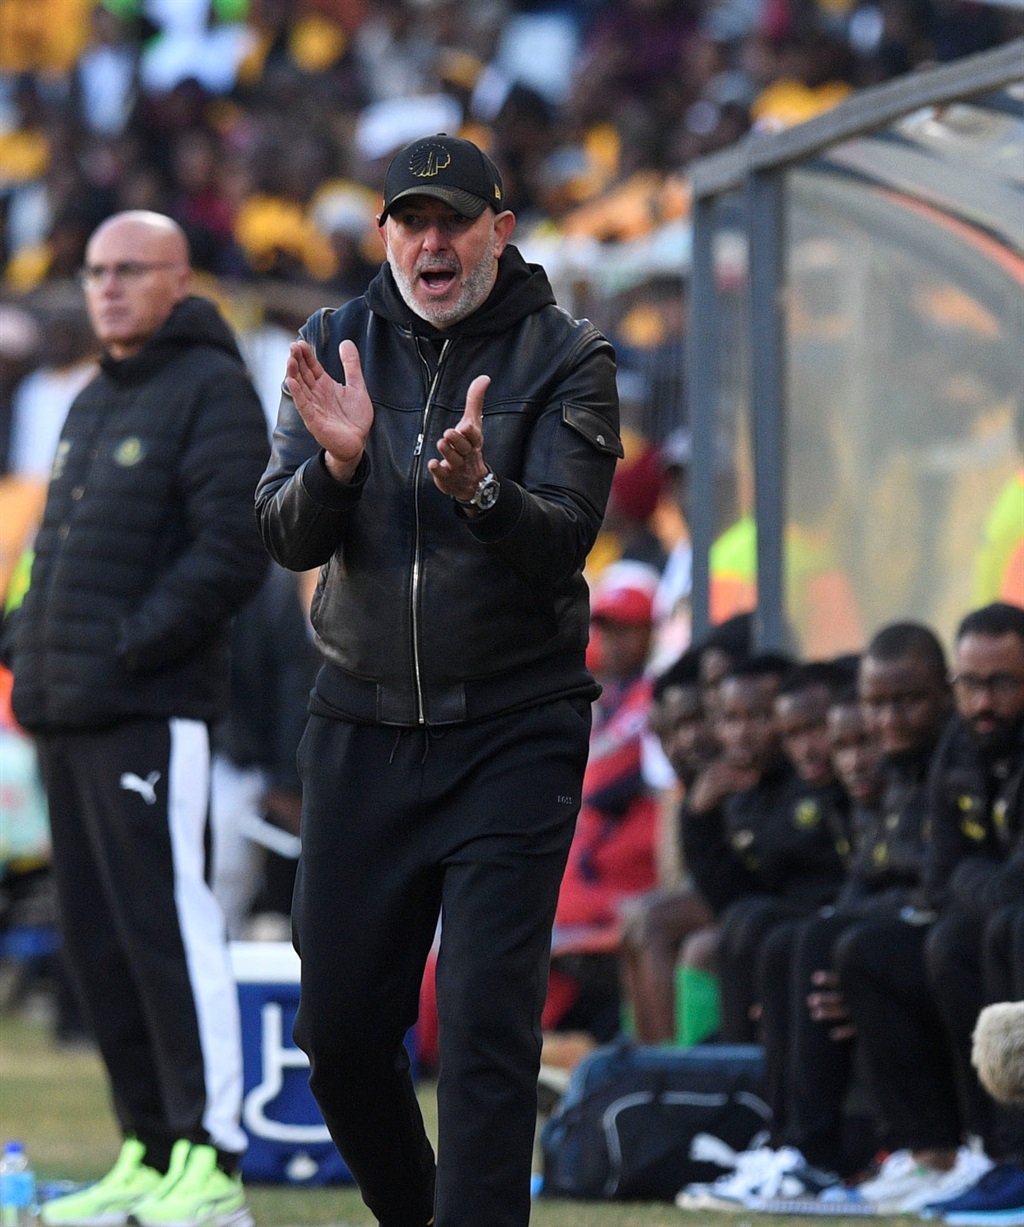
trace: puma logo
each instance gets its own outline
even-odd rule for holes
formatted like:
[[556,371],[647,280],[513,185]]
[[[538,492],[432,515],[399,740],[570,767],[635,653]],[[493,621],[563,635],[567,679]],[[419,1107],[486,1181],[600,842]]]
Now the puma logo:
[[161,776],[160,771],[153,771],[144,779],[132,772],[123,773],[120,778],[120,785],[122,789],[138,793],[147,805],[154,805],[156,801],[156,794],[155,787]]

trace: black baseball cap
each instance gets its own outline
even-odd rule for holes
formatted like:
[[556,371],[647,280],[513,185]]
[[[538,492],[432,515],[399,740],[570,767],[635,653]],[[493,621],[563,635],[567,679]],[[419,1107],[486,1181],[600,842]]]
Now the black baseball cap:
[[440,133],[413,141],[397,152],[388,167],[384,183],[384,205],[378,222],[382,224],[395,204],[403,198],[418,195],[440,199],[464,216],[477,218],[488,205],[497,212],[502,209],[503,189],[501,175],[491,159],[470,141]]

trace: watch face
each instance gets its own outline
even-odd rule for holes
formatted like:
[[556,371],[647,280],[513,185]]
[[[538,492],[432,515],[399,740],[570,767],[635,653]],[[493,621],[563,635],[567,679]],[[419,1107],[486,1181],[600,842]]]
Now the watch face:
[[499,489],[497,479],[491,474],[482,482],[473,501],[480,510],[489,510],[497,500]]

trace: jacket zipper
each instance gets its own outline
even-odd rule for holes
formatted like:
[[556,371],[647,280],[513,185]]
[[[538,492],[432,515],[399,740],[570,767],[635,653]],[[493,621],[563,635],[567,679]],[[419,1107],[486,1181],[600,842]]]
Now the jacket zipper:
[[420,621],[418,613],[419,605],[419,592],[422,581],[421,548],[421,526],[419,482],[423,462],[422,457],[423,447],[427,434],[430,413],[446,355],[451,343],[447,338],[442,345],[434,375],[430,377],[429,366],[416,340],[417,351],[429,380],[428,391],[421,422],[421,427],[413,452],[414,545],[413,572],[411,590],[411,621],[413,662],[418,724],[425,725],[425,708],[421,667]]

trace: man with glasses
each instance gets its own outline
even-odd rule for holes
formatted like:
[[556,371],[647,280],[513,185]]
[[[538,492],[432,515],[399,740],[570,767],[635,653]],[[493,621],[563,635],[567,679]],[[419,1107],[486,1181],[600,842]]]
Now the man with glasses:
[[252,516],[251,497],[268,452],[264,415],[230,330],[211,302],[191,295],[186,237],[171,218],[135,210],[106,219],[89,239],[82,279],[90,323],[103,348],[99,372],[71,404],[57,450],[27,595],[5,628],[4,647],[14,672],[13,707],[17,719],[35,738],[49,805],[55,876],[65,952],[108,1074],[124,1145],[111,1172],[93,1187],[43,1203],[40,1219],[52,1227],[161,1227],[248,1227],[252,1222],[237,1171],[245,1140],[239,1124],[242,1077],[237,997],[228,961],[223,918],[206,881],[205,849],[210,761],[208,724],[227,707],[228,631],[232,616],[258,588],[267,566]]
[[1024,1211],[1024,1111],[997,1104],[982,1087],[971,1060],[972,1036],[979,1012],[986,1003],[1024,998],[1024,608],[998,601],[968,614],[957,629],[953,689],[959,719],[939,755],[934,783],[934,834],[930,881],[932,898],[941,913],[929,935],[926,951],[929,981],[950,1040],[958,1099],[968,1133],[981,1138],[996,1166],[979,1184],[943,1209],[947,1213]]
[[[1024,1113],[996,1105],[982,1089],[970,1060],[972,1031],[983,1004],[1024,992],[1024,969],[999,954],[1012,945],[1024,912],[1024,609],[998,602],[968,614],[957,628],[952,688],[957,714],[940,744],[931,767],[928,810],[930,836],[921,901],[883,931],[876,926],[859,931],[838,951],[840,981],[854,1020],[881,1112],[894,1132],[887,1140],[895,1149],[877,1177],[859,1190],[882,1214],[926,1210],[938,1214],[1024,1211]],[[988,969],[1000,966],[1012,969],[1004,985]]]

